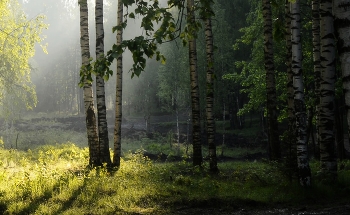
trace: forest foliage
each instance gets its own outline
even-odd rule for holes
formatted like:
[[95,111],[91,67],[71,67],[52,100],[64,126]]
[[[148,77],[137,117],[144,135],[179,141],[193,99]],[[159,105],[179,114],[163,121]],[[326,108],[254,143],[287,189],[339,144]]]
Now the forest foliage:
[[[5,116],[12,115],[26,108],[32,108],[36,106],[37,100],[35,91],[35,87],[31,82],[31,78],[30,74],[33,69],[30,64],[30,59],[34,56],[35,52],[34,45],[42,41],[41,31],[48,27],[44,22],[45,17],[40,15],[31,19],[28,19],[22,10],[20,4],[15,0],[5,0],[0,2],[0,56],[1,61],[0,72],[1,73],[0,80],[1,84],[0,91],[0,102]],[[45,46],[41,47],[45,50]]]
[[[268,156],[267,144],[266,75],[264,65],[264,33],[263,6],[261,1],[231,0],[201,1],[208,4],[214,2],[212,10],[206,11],[207,4],[197,4],[195,8],[198,19],[192,23],[184,23],[184,1],[170,0],[168,7],[162,7],[159,1],[124,0],[127,12],[121,25],[115,27],[113,15],[107,15],[105,26],[112,31],[141,28],[141,34],[131,35],[119,45],[114,44],[115,37],[106,36],[106,45],[110,49],[101,60],[90,59],[90,64],[80,69],[80,79],[94,82],[94,75],[101,74],[107,82],[107,110],[114,110],[112,86],[113,60],[124,53],[128,62],[123,70],[130,71],[123,81],[125,87],[123,104],[124,122],[132,118],[141,118],[148,124],[155,115],[170,115],[173,119],[171,123],[190,125],[191,103],[187,41],[197,39],[200,111],[203,120],[205,116],[205,99],[207,95],[206,70],[210,67],[215,68],[213,91],[215,95],[214,117],[219,128],[216,133],[223,141],[215,143],[222,152],[217,175],[210,174],[207,159],[208,150],[204,148],[203,164],[193,167],[189,161],[192,157],[188,139],[180,143],[180,132],[177,133],[177,146],[171,128],[165,137],[151,129],[145,129],[148,136],[131,143],[128,147],[139,147],[131,151],[124,151],[118,171],[105,167],[90,167],[88,149],[79,147],[71,143],[37,147],[38,140],[33,144],[27,142],[23,151],[17,149],[17,134],[16,145],[10,149],[1,148],[0,170],[0,212],[12,214],[29,213],[46,214],[59,213],[158,213],[168,214],[173,210],[177,210],[179,204],[204,206],[209,202],[214,207],[233,207],[237,204],[271,205],[275,203],[310,204],[316,201],[321,203],[345,202],[348,197],[350,164],[348,160],[340,160],[335,180],[329,180],[322,171],[323,163],[319,161],[319,149],[313,138],[313,124],[318,122],[313,114],[317,99],[315,91],[313,68],[312,34],[311,1],[305,1],[300,8],[303,15],[301,22],[304,89],[306,108],[308,112],[308,139],[314,151],[305,152],[306,158],[311,157],[312,187],[307,189],[301,188],[293,182],[298,172],[288,163],[296,149],[296,143],[289,144],[296,134],[284,129],[287,125],[287,78],[285,28],[285,1],[277,0],[271,1],[273,26],[274,60],[275,65],[278,119],[284,133],[280,132],[281,153],[284,157],[276,161],[270,161],[266,159],[250,160],[239,156],[238,161],[227,161],[228,157],[233,159],[240,149],[237,143],[248,136],[255,149],[263,145],[261,155]],[[0,52],[1,56],[0,99],[4,112],[11,113],[23,102],[27,108],[36,106],[35,86],[30,82],[30,73],[33,69],[29,60],[34,54],[34,44],[42,42],[41,31],[47,27],[43,15],[28,20],[15,0],[8,0],[0,2]],[[33,111],[51,113],[78,114],[83,112],[82,92],[77,87],[80,64],[78,46],[70,46],[45,78],[44,90],[38,94],[38,100],[48,102]],[[335,102],[340,105],[337,122],[337,141],[344,145],[344,102],[342,96],[339,62],[335,62],[337,67],[334,77],[338,77]],[[205,56],[206,47],[203,20],[212,15],[215,50],[214,63],[207,64]],[[225,143],[225,135],[238,135],[237,142]],[[42,133],[32,131],[31,135],[49,141]],[[200,134],[205,135],[208,129],[204,123]],[[243,153],[248,156],[252,149],[248,147]],[[147,155],[159,156],[151,161]],[[165,154],[165,162],[157,162]],[[51,141],[59,139],[64,137],[58,135]],[[109,7],[115,7],[115,3],[111,2]],[[250,128],[254,120],[256,127]],[[307,126],[305,118],[303,126]],[[10,146],[2,141],[2,145]]]

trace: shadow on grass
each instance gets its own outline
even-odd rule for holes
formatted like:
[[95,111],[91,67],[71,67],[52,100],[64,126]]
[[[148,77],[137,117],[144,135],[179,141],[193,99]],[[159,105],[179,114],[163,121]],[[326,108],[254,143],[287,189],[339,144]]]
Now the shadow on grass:
[[166,207],[170,208],[171,212],[175,214],[176,214],[181,211],[187,211],[195,209],[207,210],[210,211],[210,209],[217,209],[221,211],[237,211],[243,208],[247,210],[261,210],[265,209],[269,207],[269,204],[252,200],[246,199],[239,199],[235,198],[229,199],[215,198],[208,198],[210,199],[202,200],[198,200],[194,199],[189,201],[185,200],[177,202],[172,202],[172,203],[168,205],[163,205]]
[[[43,196],[33,199],[28,206],[24,207],[21,211],[18,212],[18,214],[31,214],[35,212],[39,207],[40,205],[49,199],[52,198],[52,192],[45,192]],[[3,214],[2,212],[1,214]]]
[[[85,190],[84,188],[88,186],[89,179],[85,178],[82,180],[84,180],[82,185],[76,187],[76,188],[71,194],[67,200],[58,200],[59,201],[60,205],[58,209],[56,211],[52,211],[52,214],[57,215],[62,214],[68,211],[74,207],[74,203],[78,198],[80,195],[84,194]],[[40,205],[49,202],[49,200],[53,198],[55,194],[51,191],[45,192],[43,196],[33,199],[28,206],[24,207],[22,210],[18,211],[18,214],[33,214],[39,209]],[[111,214],[139,214],[137,213],[133,213],[127,212],[115,205]],[[0,203],[0,214],[4,214],[5,213],[7,209],[7,205],[4,203]],[[97,192],[93,192],[93,195],[89,198],[94,199],[96,199],[96,203],[99,198],[99,193]],[[57,200],[53,200],[53,201],[57,201]]]
[[5,203],[1,202],[0,205],[0,214],[4,214],[5,213],[7,209],[7,205]]
[[[83,184],[76,189],[72,194],[69,199],[64,202],[63,203],[59,210],[58,210],[53,214],[57,215],[61,214],[73,208],[73,205],[75,201],[80,195],[84,194],[85,190],[84,188],[86,188],[90,179],[86,178],[84,178],[84,180]],[[117,206],[115,205],[112,212],[109,214],[120,214],[118,213],[125,214],[132,214],[127,212],[121,209]],[[93,192],[92,196],[90,196],[90,198],[96,200],[96,204],[100,197],[100,193],[96,191],[97,192]]]
[[72,194],[68,200],[64,201],[62,205],[54,214],[56,215],[61,214],[65,211],[72,207],[72,205],[79,195],[82,194],[84,186],[85,188],[87,181],[84,177],[84,183],[80,186],[77,187]]

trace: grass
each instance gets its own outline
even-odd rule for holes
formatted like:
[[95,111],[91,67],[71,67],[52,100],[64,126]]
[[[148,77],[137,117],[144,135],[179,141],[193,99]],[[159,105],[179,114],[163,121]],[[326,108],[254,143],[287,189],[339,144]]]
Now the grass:
[[0,129],[0,137],[2,137],[5,143],[5,148],[9,148],[21,150],[26,150],[35,148],[39,146],[47,145],[52,144],[52,145],[59,144],[71,141],[82,147],[86,146],[87,140],[86,133],[67,128],[69,124],[61,121],[61,122],[57,120],[58,118],[62,120],[65,117],[59,117],[62,115],[46,114],[39,114],[35,115],[26,115],[22,120],[12,123],[7,123],[3,123]]
[[[18,150],[9,148],[6,142],[6,150],[0,140],[0,214],[175,214],[180,208],[197,208],[202,207],[227,208],[231,211],[240,208],[272,207],[279,205],[298,207],[302,204],[313,204],[317,203],[323,207],[325,203],[334,202],[345,202],[349,200],[350,177],[350,160],[342,163],[343,168],[338,173],[338,183],[331,185],[325,184],[318,175],[319,163],[315,161],[310,162],[313,173],[312,187],[307,189],[301,188],[296,181],[290,182],[286,175],[282,165],[253,159],[247,160],[247,155],[266,153],[265,148],[240,147],[218,146],[217,151],[218,156],[224,149],[224,156],[237,158],[233,161],[219,162],[220,173],[216,175],[211,175],[208,170],[208,163],[204,162],[203,168],[193,168],[189,159],[192,153],[192,146],[174,143],[171,133],[164,137],[156,134],[153,139],[143,138],[139,140],[123,139],[122,145],[123,157],[121,161],[121,168],[116,172],[109,172],[104,168],[88,169],[88,153],[85,134],[61,128],[61,124],[53,119],[48,122],[44,120],[36,122],[39,127],[48,129],[22,131],[18,138]],[[166,155],[165,162],[155,162],[144,155]],[[17,131],[12,131],[12,145],[14,143]],[[209,153],[204,145],[203,150],[204,157]],[[248,129],[245,133],[254,132]],[[0,136],[5,134],[0,132]]]
[[[171,214],[177,209],[185,206],[194,207],[227,207],[259,205],[289,204],[296,205],[317,202],[322,203],[333,200],[344,201],[349,197],[348,191],[350,184],[350,163],[346,161],[344,170],[339,171],[339,182],[334,185],[325,185],[316,180],[313,187],[308,189],[301,188],[296,182],[290,183],[281,171],[279,165],[273,163],[240,161],[219,163],[220,175],[211,175],[207,170],[207,163],[201,168],[193,168],[191,163],[185,161],[157,163],[144,156],[141,149],[135,153],[125,153],[121,161],[121,168],[116,172],[112,173],[103,168],[87,169],[88,157],[88,150],[70,143],[44,146],[32,150],[24,151],[0,149],[0,214]],[[317,168],[317,162],[312,162],[312,168]]]
[[[124,153],[131,151],[135,151],[141,149],[148,154],[165,155],[169,157],[169,158],[173,156],[185,158],[192,156],[192,145],[184,143],[178,144],[174,142],[169,142],[169,138],[164,138],[160,137],[153,139],[144,138],[140,140],[133,140],[127,139],[123,140],[122,148]],[[266,153],[266,149],[262,147],[231,147],[225,146],[219,145],[221,146],[217,146],[217,152],[218,156],[222,155],[226,157],[234,158],[238,160],[242,159],[246,160],[249,155],[253,155],[252,157],[254,160],[254,154],[262,154]],[[208,150],[206,146],[202,146],[202,152],[205,157],[208,153]]]

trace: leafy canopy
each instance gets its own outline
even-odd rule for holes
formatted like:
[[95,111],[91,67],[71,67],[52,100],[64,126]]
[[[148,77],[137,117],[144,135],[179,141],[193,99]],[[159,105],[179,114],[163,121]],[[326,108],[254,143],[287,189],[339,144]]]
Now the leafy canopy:
[[[5,99],[12,98],[11,104],[14,106],[24,101],[27,108],[35,107],[36,101],[35,90],[33,85],[31,84],[30,75],[31,68],[29,62],[30,58],[34,56],[35,51],[34,46],[35,43],[40,43],[43,39],[39,36],[42,30],[48,26],[43,23],[44,16],[38,16],[28,21],[17,0],[1,0],[0,3],[0,83],[0,104],[6,109]],[[13,110],[9,107],[11,112]]]
[[[124,15],[124,22],[112,28],[113,32],[127,28],[128,19],[136,19],[136,17],[142,17],[140,26],[143,30],[143,35],[140,35],[128,40],[123,40],[121,44],[119,45],[114,44],[111,50],[109,50],[104,58],[94,61],[89,65],[82,68],[80,74],[80,85],[82,88],[84,79],[92,82],[92,78],[91,71],[102,76],[108,81],[109,77],[114,72],[109,68],[114,59],[116,58],[128,49],[132,53],[133,63],[131,70],[131,77],[139,76],[146,66],[146,58],[151,58],[155,57],[157,61],[161,61],[162,64],[165,64],[166,58],[159,50],[157,46],[163,43],[173,41],[177,38],[181,38],[183,42],[183,46],[187,44],[187,40],[191,38],[196,37],[196,33],[201,27],[199,20],[196,20],[191,23],[187,23],[186,26],[182,27],[185,7],[185,0],[168,0],[166,6],[162,6],[158,0],[123,0],[123,4],[127,8],[127,12]],[[191,9],[200,11],[200,16],[203,18],[213,15],[213,13],[209,6],[214,1],[210,0],[203,0],[201,4],[197,4]],[[135,6],[135,9],[129,11],[131,6]],[[177,16],[174,15],[174,11],[178,12]]]

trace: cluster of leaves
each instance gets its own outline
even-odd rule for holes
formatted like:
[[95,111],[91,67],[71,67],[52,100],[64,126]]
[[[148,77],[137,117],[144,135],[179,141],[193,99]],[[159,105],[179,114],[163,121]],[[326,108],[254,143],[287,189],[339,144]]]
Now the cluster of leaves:
[[[142,17],[140,27],[145,31],[144,35],[140,35],[128,40],[123,40],[121,44],[119,45],[114,44],[111,50],[108,51],[105,57],[98,60],[87,66],[82,68],[80,75],[81,77],[80,86],[82,86],[85,79],[92,81],[91,71],[101,74],[106,81],[114,72],[109,68],[112,62],[127,49],[131,51],[134,63],[131,69],[132,77],[135,75],[139,76],[146,66],[146,60],[144,56],[151,58],[156,56],[156,60],[165,63],[165,58],[158,49],[157,44],[161,44],[165,41],[175,39],[177,30],[177,24],[170,11],[174,8],[183,8],[183,0],[179,1],[173,0],[168,1],[168,7],[162,7],[158,0],[149,1],[141,0],[124,0],[122,4],[129,9],[132,5],[136,5],[135,9],[131,12],[127,11],[124,15],[124,21],[119,25],[112,28],[113,32],[125,29],[127,26],[128,19],[135,19],[138,17]],[[155,28],[158,24],[160,26],[156,31]]]
[[249,26],[245,27],[239,30],[244,34],[239,38],[234,46],[236,50],[240,49],[242,44],[247,45],[252,44],[251,55],[251,60],[240,61],[236,62],[236,67],[242,70],[232,73],[226,74],[222,77],[227,80],[231,80],[236,83],[242,85],[241,93],[247,94],[249,99],[248,103],[244,104],[243,108],[240,109],[238,113],[242,115],[243,114],[253,110],[259,110],[264,103],[266,98],[265,75],[264,71],[263,50],[263,38],[259,35],[262,35],[263,31],[263,24],[261,4],[255,4],[257,5],[252,5],[254,9],[248,14],[247,19]]
[[[146,66],[146,58],[153,58],[155,55],[155,59],[165,65],[166,58],[160,51],[158,45],[167,42],[173,41],[177,38],[181,38],[184,46],[186,45],[188,40],[194,38],[201,27],[199,20],[189,20],[182,31],[182,27],[185,5],[185,0],[171,0],[167,1],[167,6],[163,7],[159,2],[159,0],[153,0],[149,1],[143,0],[123,0],[124,6],[128,9],[124,16],[124,21],[119,25],[112,28],[113,32],[125,29],[127,26],[128,19],[137,19],[137,17],[142,17],[140,26],[144,31],[144,35],[135,36],[133,39],[123,40],[120,45],[114,44],[104,57],[89,64],[88,66],[82,67],[80,75],[80,86],[83,86],[83,81],[86,80],[92,81],[91,71],[96,74],[100,74],[106,81],[114,72],[109,68],[112,62],[128,49],[132,53],[133,65],[131,69],[131,77],[139,76]],[[214,15],[211,9],[212,0],[207,0],[199,3],[190,9],[193,11],[199,11],[202,18],[207,18]],[[135,8],[129,12],[129,8],[135,6]],[[174,11],[179,14],[174,15]]]
[[[5,110],[9,110],[9,113],[13,112],[13,108],[23,107],[32,108],[36,103],[36,99],[34,87],[31,83],[30,74],[31,68],[29,64],[29,60],[35,53],[34,44],[42,42],[42,38],[40,37],[41,31],[47,27],[47,25],[43,23],[44,17],[42,16],[38,16],[28,21],[17,0],[6,0],[0,2],[0,73],[0,100]],[[3,102],[7,101],[11,100],[10,105]]]
[[[237,61],[236,66],[239,70],[233,73],[224,75],[224,79],[230,80],[237,84],[242,84],[241,92],[246,94],[250,100],[238,111],[241,115],[249,112],[259,110],[264,110],[266,99],[266,94],[264,60],[264,54],[263,37],[263,19],[261,2],[257,1],[251,1],[251,11],[247,16],[247,20],[248,26],[239,29],[243,34],[241,38],[234,45],[235,50],[241,49],[247,45],[251,45],[251,56],[249,60]],[[274,53],[274,59],[276,74],[276,89],[278,97],[278,109],[280,113],[279,118],[280,121],[287,117],[286,100],[287,96],[286,91],[287,82],[286,65],[285,67],[286,57],[285,40],[284,35],[285,31],[284,6],[284,1],[278,0],[271,1],[272,7],[273,21]],[[305,86],[313,86],[312,66],[312,48],[311,37],[305,36],[303,40],[303,67],[304,77],[306,81]],[[303,35],[309,34],[311,29],[310,22],[307,17],[303,17]],[[307,103],[312,103],[309,100],[311,96],[311,87],[306,91]],[[305,5],[302,9],[304,13],[308,12],[309,8]]]

